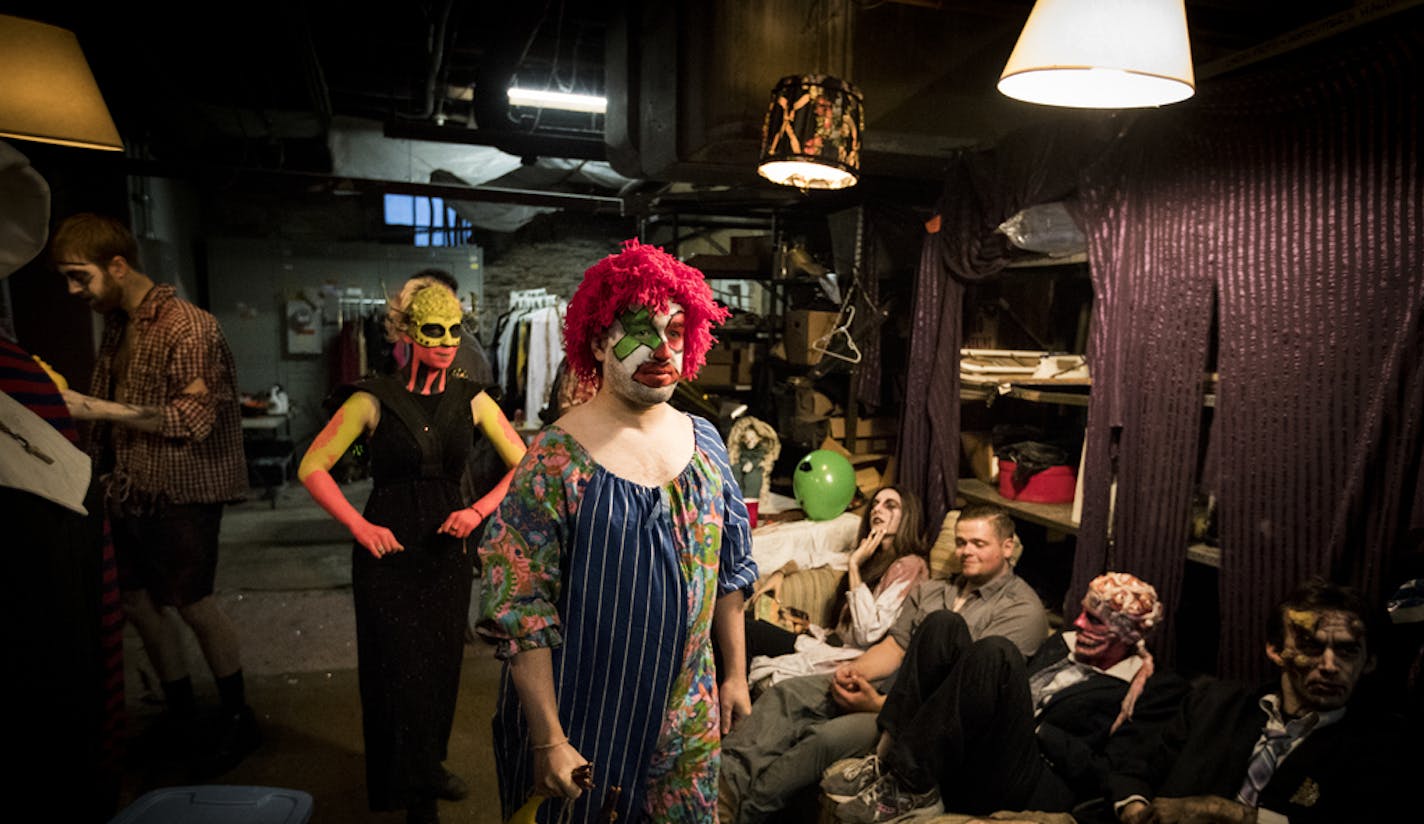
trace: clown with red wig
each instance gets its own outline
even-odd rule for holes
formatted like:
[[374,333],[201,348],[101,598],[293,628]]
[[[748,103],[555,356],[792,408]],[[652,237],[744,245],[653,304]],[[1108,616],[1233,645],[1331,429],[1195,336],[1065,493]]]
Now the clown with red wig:
[[717,683],[712,644],[729,660],[743,660],[743,599],[755,580],[748,516],[715,425],[669,405],[678,380],[695,377],[728,310],[716,304],[700,272],[663,251],[634,241],[589,269],[569,305],[564,331],[567,368],[573,376],[598,386],[596,393],[540,432],[518,469],[480,549],[485,574],[479,632],[506,662],[494,725],[494,742],[505,817],[536,794],[557,799],[539,808],[540,820],[590,821],[608,806],[627,821],[712,822],[715,809],[721,735],[751,709],[744,673]]

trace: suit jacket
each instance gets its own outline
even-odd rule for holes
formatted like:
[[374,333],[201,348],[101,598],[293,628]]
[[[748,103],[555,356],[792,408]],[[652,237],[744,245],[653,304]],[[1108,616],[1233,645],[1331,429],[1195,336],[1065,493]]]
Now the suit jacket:
[[[1213,795],[1234,800],[1244,780],[1251,753],[1268,717],[1259,705],[1260,698],[1275,687],[1255,688],[1213,680],[1196,687],[1176,718],[1155,735],[1122,737],[1111,747],[1112,772],[1108,780],[1109,796],[1115,802],[1137,794],[1147,798]],[[1311,733],[1278,767],[1258,799],[1259,806],[1287,816],[1292,824],[1360,821],[1374,815],[1403,815],[1400,725],[1391,726],[1355,707],[1336,723]]]
[[[1111,727],[1119,712],[1129,684],[1119,678],[1093,671],[1086,680],[1060,690],[1048,699],[1038,720],[1036,733],[1041,753],[1055,772],[1067,782],[1079,798],[1094,798],[1103,795],[1103,782],[1109,770],[1105,751]],[[1145,732],[1169,721],[1189,691],[1188,682],[1172,672],[1157,671],[1149,678],[1136,705],[1133,718],[1119,729],[1119,735],[1131,728]],[[1029,676],[1066,658],[1069,652],[1063,633],[1054,634],[1026,664]]]

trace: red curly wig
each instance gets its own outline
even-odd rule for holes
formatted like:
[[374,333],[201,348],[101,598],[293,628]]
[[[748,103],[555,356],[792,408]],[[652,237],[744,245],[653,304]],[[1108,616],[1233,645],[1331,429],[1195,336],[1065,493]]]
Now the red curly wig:
[[592,345],[611,325],[618,314],[629,307],[646,306],[658,313],[665,313],[672,302],[683,307],[685,327],[682,376],[694,379],[705,360],[706,353],[716,341],[711,332],[714,324],[721,324],[731,311],[716,303],[702,273],[655,246],[643,245],[636,238],[624,241],[623,252],[606,257],[588,269],[569,303],[565,319],[564,342],[567,365],[579,377],[596,383],[601,380],[600,362],[592,354]]

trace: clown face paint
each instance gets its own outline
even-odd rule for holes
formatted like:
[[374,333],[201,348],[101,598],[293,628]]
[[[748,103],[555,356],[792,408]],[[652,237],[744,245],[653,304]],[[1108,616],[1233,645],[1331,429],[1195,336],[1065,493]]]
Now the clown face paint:
[[1268,657],[1282,668],[1282,691],[1286,712],[1329,711],[1346,705],[1361,677],[1369,667],[1363,621],[1352,613],[1333,610],[1289,610],[1286,619],[1283,648],[1278,650],[1268,646]]
[[627,399],[642,404],[662,403],[670,399],[681,376],[684,346],[683,330],[685,313],[680,305],[670,304],[666,313],[653,314],[647,307],[630,308],[621,313],[607,331],[603,356],[604,376],[611,389]]
[[674,380],[681,377],[684,344],[683,335],[684,312],[680,305],[670,304],[667,314],[653,314],[645,307],[626,310],[618,316],[608,333],[615,357],[635,374],[649,361],[663,361],[672,365],[677,373]]

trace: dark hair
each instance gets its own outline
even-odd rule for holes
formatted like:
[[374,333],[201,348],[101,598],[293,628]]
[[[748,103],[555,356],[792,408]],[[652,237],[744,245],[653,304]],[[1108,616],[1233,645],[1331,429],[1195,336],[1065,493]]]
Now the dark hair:
[[421,270],[410,276],[409,280],[413,280],[419,278],[431,278],[440,282],[458,295],[460,286],[456,278],[447,270],[436,268],[427,268]]
[[101,267],[105,266],[115,257],[123,257],[134,270],[139,270],[138,247],[135,237],[123,222],[109,216],[86,212],[72,215],[64,219],[53,232],[49,244],[48,260],[53,268],[64,262],[72,262],[77,258]]
[[1275,605],[1270,611],[1266,628],[1267,643],[1278,650],[1283,648],[1287,612],[1292,610],[1309,611],[1329,610],[1353,614],[1361,619],[1365,627],[1366,651],[1371,638],[1378,638],[1382,620],[1378,609],[1372,606],[1359,591],[1352,587],[1336,584],[1319,577],[1312,577],[1304,582]]
[[876,499],[883,491],[890,490],[897,493],[901,500],[901,519],[899,527],[892,539],[892,552],[886,553],[875,551],[861,568],[860,573],[864,582],[873,589],[879,579],[895,560],[906,555],[914,554],[928,559],[929,547],[924,537],[922,507],[918,498],[914,493],[901,486],[892,484],[880,487],[869,498],[865,506],[857,536],[857,544],[869,535],[871,514]]
[[993,503],[970,503],[960,509],[957,522],[964,522],[978,520],[988,520],[992,522],[997,536],[1002,540],[1016,536],[1016,528],[1012,518],[1004,507]]

